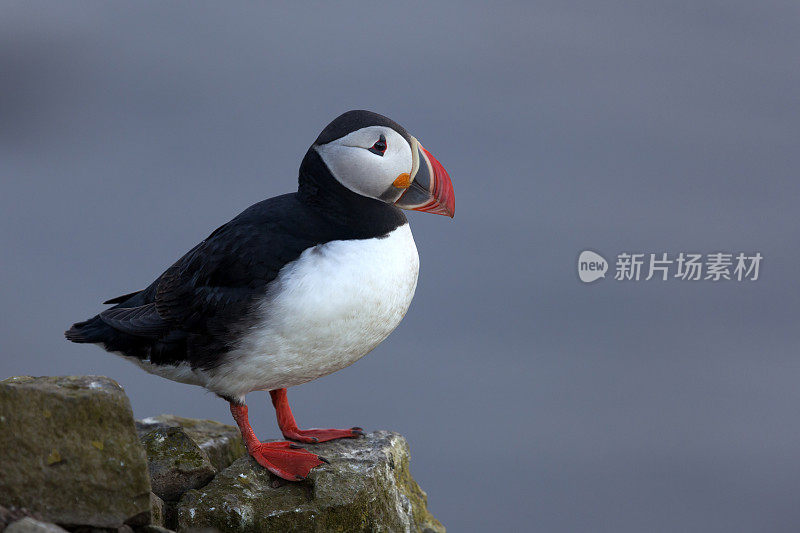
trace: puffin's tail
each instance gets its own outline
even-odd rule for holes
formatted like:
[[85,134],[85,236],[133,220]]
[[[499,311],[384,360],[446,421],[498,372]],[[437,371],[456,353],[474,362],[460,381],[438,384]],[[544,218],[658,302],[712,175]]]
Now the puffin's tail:
[[[65,337],[70,341],[77,343],[92,343],[107,342],[119,337],[119,333],[113,328],[101,319],[99,314],[85,321],[76,323],[68,330],[65,333]],[[123,303],[142,292],[143,291],[137,291],[102,302],[105,304],[118,304]]]
[[95,343],[102,342],[108,339],[110,334],[113,334],[113,329],[104,322],[97,314],[96,316],[85,321],[74,324],[70,329],[65,332],[65,337],[70,341],[77,343]]
[[[97,344],[105,350],[114,353],[118,352],[142,359],[152,356],[154,344],[152,339],[134,336],[118,330],[114,328],[102,320],[99,314],[87,320],[74,324],[65,334],[66,339],[72,342]],[[163,349],[162,345],[156,342],[155,347]]]

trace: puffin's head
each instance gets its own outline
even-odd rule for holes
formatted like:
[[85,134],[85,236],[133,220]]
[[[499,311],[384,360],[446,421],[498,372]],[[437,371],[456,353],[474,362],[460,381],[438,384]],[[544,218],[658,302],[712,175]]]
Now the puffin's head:
[[449,175],[441,164],[412,136],[400,125],[379,114],[362,110],[355,110],[344,113],[331,122],[321,133],[312,147],[319,155],[335,179],[349,190],[360,195],[380,200],[402,208],[450,216],[454,217],[455,201],[453,188]]

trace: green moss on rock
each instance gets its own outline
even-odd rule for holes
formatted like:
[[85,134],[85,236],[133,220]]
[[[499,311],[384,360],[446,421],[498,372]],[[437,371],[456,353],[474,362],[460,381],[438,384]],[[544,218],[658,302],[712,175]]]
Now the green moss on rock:
[[167,414],[136,421],[136,427],[141,437],[155,429],[164,428],[182,428],[187,435],[205,452],[214,468],[219,471],[226,468],[237,459],[245,455],[246,451],[238,428],[210,420],[193,419]]
[[443,526],[427,511],[427,497],[410,475],[408,445],[401,435],[380,430],[360,439],[344,439],[306,447],[330,460],[330,464],[314,469],[307,480],[297,483],[283,483],[248,457],[240,458],[204,488],[187,492],[177,505],[178,523],[180,529],[194,527],[214,527],[224,532],[365,531],[444,531]]
[[155,494],[151,492],[150,495],[151,521],[151,525],[158,526],[165,526],[165,504],[163,500]]
[[114,528],[124,524],[141,525],[148,523],[150,518],[150,485],[145,456],[136,434],[131,408],[123,389],[111,379],[98,376],[37,377],[23,376],[0,381],[0,502],[7,506],[24,507],[40,514],[45,520],[68,525],[85,525]]
[[141,441],[144,447],[147,457],[152,489],[157,496],[166,501],[175,501],[187,490],[202,487],[210,481],[216,473],[205,452],[179,427],[155,429],[141,437]]

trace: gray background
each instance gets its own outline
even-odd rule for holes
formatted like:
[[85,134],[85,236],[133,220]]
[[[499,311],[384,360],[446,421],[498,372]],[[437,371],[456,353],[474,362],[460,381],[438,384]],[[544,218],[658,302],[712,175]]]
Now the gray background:
[[[96,373],[111,376],[125,386],[138,417],[167,412],[230,422],[227,404],[202,390],[153,377],[94,347],[68,344],[61,336],[64,328],[101,310],[101,300],[143,287],[209,232],[257,200],[293,190],[299,161],[323,125],[351,107],[373,109],[400,121],[442,161],[452,176],[457,195],[457,217],[410,214],[423,265],[417,295],[404,323],[385,343],[353,367],[289,392],[301,425],[389,428],[405,434],[413,450],[413,472],[429,496],[431,510],[453,531],[796,531],[800,525],[800,380],[797,204],[800,196],[800,9],[795,2],[691,2],[438,3],[286,6],[249,4],[5,2],[0,10],[0,273],[0,375]],[[760,251],[765,257],[759,282],[578,282],[574,260],[585,247],[612,257],[621,252]],[[265,393],[248,396],[256,431],[267,438],[279,435]]]

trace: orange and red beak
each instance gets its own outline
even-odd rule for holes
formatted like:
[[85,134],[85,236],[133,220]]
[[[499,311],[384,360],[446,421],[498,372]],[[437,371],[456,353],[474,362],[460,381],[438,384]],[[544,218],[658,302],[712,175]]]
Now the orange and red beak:
[[438,160],[433,157],[417,140],[412,137],[413,167],[410,176],[410,184],[395,203],[400,208],[420,211],[453,217],[455,210],[455,197],[452,182],[447,172]]

